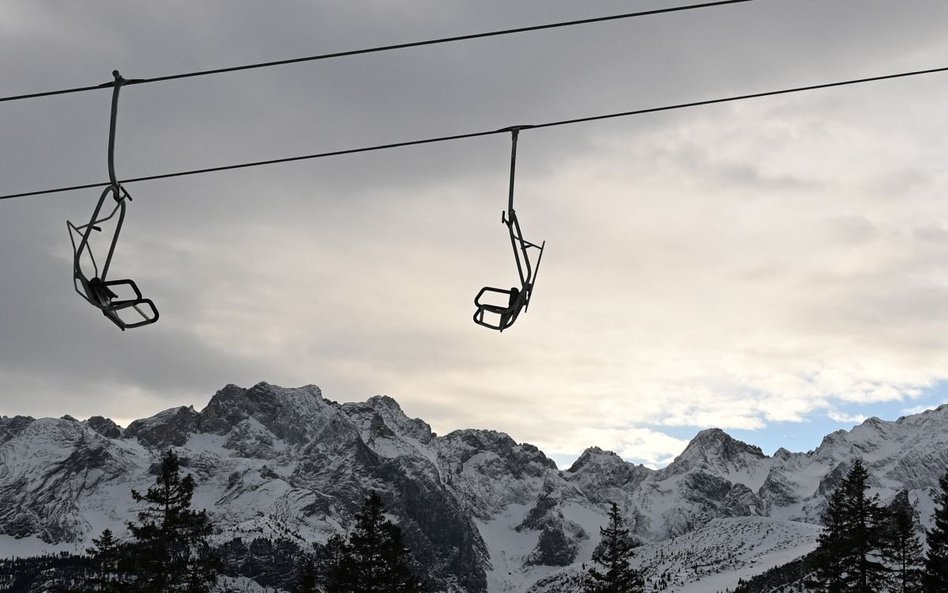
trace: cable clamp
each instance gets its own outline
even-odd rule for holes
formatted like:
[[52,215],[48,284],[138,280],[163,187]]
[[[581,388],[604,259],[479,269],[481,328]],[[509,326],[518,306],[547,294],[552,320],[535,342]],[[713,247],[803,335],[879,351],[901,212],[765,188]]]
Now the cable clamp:
[[497,130],[498,133],[503,132],[518,132],[521,130],[530,129],[536,127],[535,125],[515,125],[511,126]]

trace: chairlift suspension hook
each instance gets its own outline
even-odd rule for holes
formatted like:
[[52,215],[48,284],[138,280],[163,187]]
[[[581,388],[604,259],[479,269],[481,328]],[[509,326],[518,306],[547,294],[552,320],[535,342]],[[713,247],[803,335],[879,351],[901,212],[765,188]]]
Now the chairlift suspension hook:
[[510,214],[511,219],[514,214],[513,201],[514,197],[515,179],[516,162],[517,146],[520,128],[521,127],[516,127],[511,130],[512,141],[511,154],[511,159],[509,181],[508,204],[508,211]]
[[507,131],[511,132],[511,162],[510,166],[507,217],[501,219],[505,224],[514,214],[513,201],[514,197],[516,164],[517,149],[519,134],[521,130],[533,128],[533,125],[520,125],[518,126],[512,126],[500,131]]
[[114,81],[112,85],[113,89],[111,103],[109,136],[108,143],[107,162],[110,185],[106,191],[111,191],[113,199],[120,205],[116,227],[107,257],[103,266],[101,277],[106,278],[120,233],[124,222],[125,212],[125,205],[121,202],[127,197],[130,202],[131,198],[118,181],[115,168],[115,145],[117,126],[118,103],[120,91],[125,81],[117,69],[112,71]]
[[118,104],[119,95],[121,88],[125,81],[117,69],[113,71],[114,78],[110,117],[110,126],[108,146],[108,170],[110,182],[116,193],[113,197],[118,201],[121,199],[120,192],[121,187],[117,180],[115,169],[115,162],[114,158]]
[[141,82],[143,79],[125,79],[118,70],[112,70],[114,81],[100,85],[103,88],[111,87],[113,90],[111,102],[110,121],[110,127],[108,145],[108,170],[110,185],[114,190],[113,198],[118,202],[126,199],[132,201],[130,194],[122,187],[117,178],[115,167],[115,148],[117,128],[117,119],[119,96],[121,88],[127,84]]

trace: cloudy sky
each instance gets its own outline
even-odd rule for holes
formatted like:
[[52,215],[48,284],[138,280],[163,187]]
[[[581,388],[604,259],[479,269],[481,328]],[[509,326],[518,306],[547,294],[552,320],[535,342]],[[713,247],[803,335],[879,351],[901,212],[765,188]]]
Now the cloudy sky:
[[[0,202],[0,414],[109,416],[122,423],[177,405],[201,407],[225,383],[318,384],[328,398],[347,402],[387,393],[440,433],[463,427],[495,428],[541,447],[563,464],[593,443],[654,467],[668,462],[700,428],[716,426],[765,449],[811,450],[823,434],[873,415],[889,419],[948,401],[948,75],[944,74],[521,133],[516,207],[527,239],[548,243],[530,311],[502,335],[474,325],[472,299],[482,285],[511,286],[517,276],[500,212],[505,207],[510,138],[498,136],[126,186],[134,197],[113,265],[113,277],[132,277],[162,311],[157,325],[122,333],[71,290],[71,253],[64,220],[86,221],[100,192],[89,190]],[[130,87],[120,97],[117,162],[120,178],[552,121],[895,72],[948,66],[948,6],[941,0],[759,0],[745,4],[441,46]],[[533,0],[454,3],[432,0],[262,3],[238,0],[61,3],[48,0],[7,0],[0,7],[0,96],[107,82],[116,67],[129,79],[667,6],[674,2]],[[109,90],[0,104],[0,194],[106,180]]]

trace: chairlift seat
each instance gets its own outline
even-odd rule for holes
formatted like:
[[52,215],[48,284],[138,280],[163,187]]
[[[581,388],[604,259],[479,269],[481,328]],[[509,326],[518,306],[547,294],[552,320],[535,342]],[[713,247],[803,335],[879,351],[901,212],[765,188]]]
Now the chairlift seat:
[[[514,287],[508,290],[491,287],[483,287],[475,297],[474,302],[477,308],[473,317],[475,323],[501,332],[512,325],[527,304],[529,296],[529,289],[521,290]],[[480,300],[488,293],[507,295],[508,301],[506,305],[484,302]],[[487,313],[496,316],[496,323],[491,323],[487,317]]]
[[[101,310],[106,317],[122,330],[139,327],[156,322],[159,316],[157,309],[151,299],[144,298],[141,292],[133,280],[127,279],[104,281],[97,277],[88,280],[78,271],[75,278],[77,291],[82,296],[91,304]],[[130,289],[132,298],[120,298],[120,294],[112,289],[123,286]]]

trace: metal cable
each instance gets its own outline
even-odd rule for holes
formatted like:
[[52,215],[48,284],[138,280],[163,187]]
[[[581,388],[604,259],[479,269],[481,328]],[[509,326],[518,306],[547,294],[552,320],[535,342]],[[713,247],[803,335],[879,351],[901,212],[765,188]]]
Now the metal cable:
[[[374,47],[243,65],[146,78],[132,79],[126,81],[126,86],[159,82],[286,65],[322,60],[456,42],[590,24],[643,17],[734,4],[752,2],[757,0],[720,0],[709,2],[597,17],[462,35]],[[0,103],[111,88],[111,82],[104,85],[94,85],[0,97]]]
[[[660,112],[746,100],[779,95],[918,76],[948,72],[948,67],[935,68],[811,85],[691,102],[555,121],[525,126],[521,126],[523,130],[545,128]],[[124,179],[124,184],[262,166],[412,146],[473,138],[511,132],[511,126],[499,129],[458,134],[325,152],[183,171]],[[41,190],[1,195],[0,200],[42,195],[107,186],[109,182],[100,182]]]

